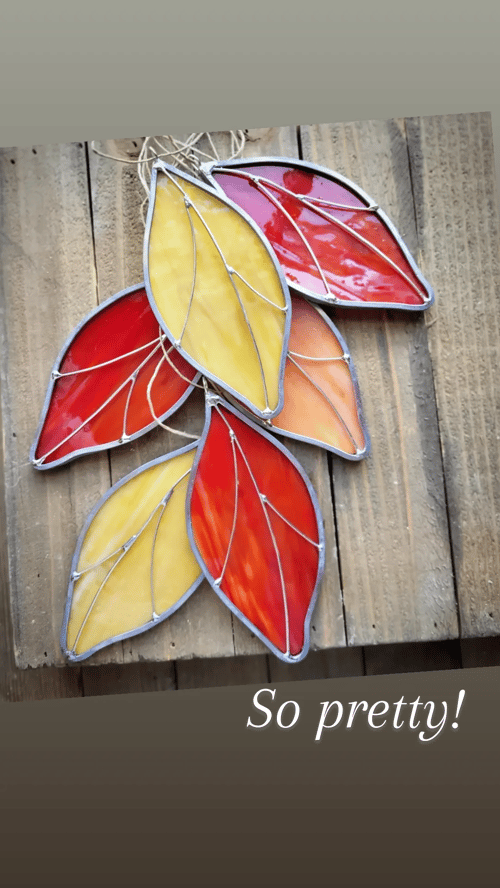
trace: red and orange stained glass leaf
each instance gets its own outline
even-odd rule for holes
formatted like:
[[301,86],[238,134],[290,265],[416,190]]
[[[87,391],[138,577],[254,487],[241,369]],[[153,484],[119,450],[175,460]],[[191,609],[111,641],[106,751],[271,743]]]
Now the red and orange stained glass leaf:
[[33,465],[39,469],[47,469],[64,463],[84,453],[93,452],[129,442],[153,428],[173,413],[186,399],[199,375],[169,343],[151,309],[143,283],[122,291],[87,316],[64,346],[53,368],[39,427],[30,455]]
[[245,419],[225,401],[211,393],[207,396],[206,421],[189,484],[187,499],[188,531],[194,552],[208,580],[222,601],[280,658],[287,662],[297,662],[306,656],[309,646],[309,625],[324,567],[324,530],[316,495],[303,469],[280,443]]
[[369,436],[362,411],[361,398],[355,370],[347,346],[335,326],[323,311],[300,296],[292,295],[292,319],[284,382],[284,408],[276,417],[265,422],[266,427],[286,436],[327,449],[349,460],[359,460],[366,456],[370,447]]
[[186,526],[186,493],[197,446],[196,442],[139,468],[112,487],[91,513],[80,537],[73,560],[65,614],[61,635],[61,648],[70,661],[80,661],[107,645],[146,631],[165,619],[178,609],[196,589],[203,576],[190,546]]
[[250,218],[219,192],[157,160],[153,168],[150,199],[144,243],[144,274],[151,305],[161,326],[180,353],[207,377],[239,399],[251,410],[265,418],[275,415],[283,407],[283,377],[290,323],[290,299],[287,285],[277,259],[263,235]]
[[416,311],[428,308],[434,298],[433,291],[422,275],[397,230],[382,210],[359,188],[341,175],[313,164],[285,158],[258,158],[203,165],[202,170],[207,181],[243,209],[261,229],[273,247],[289,284],[307,297],[320,302],[362,307],[397,308]]

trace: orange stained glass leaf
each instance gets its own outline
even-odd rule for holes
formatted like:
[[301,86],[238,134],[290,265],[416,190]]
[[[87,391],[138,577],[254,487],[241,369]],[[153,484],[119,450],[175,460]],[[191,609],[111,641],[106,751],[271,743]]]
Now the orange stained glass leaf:
[[265,239],[251,220],[223,196],[158,160],[153,170],[150,202],[145,238],[145,276],[152,307],[163,328],[180,353],[206,376],[227,390],[261,416],[271,417],[283,407],[283,373],[290,322],[290,300],[287,286],[278,263]]
[[275,251],[289,284],[306,296],[321,302],[360,306],[387,307],[420,310],[427,308],[433,301],[433,291],[422,275],[395,227],[384,213],[361,189],[338,174],[313,164],[284,158],[261,158],[206,164],[202,168],[207,180],[248,213],[265,234]]
[[61,646],[68,659],[76,661],[82,660],[101,648],[114,642],[143,632],[165,619],[182,605],[200,583],[202,575],[188,540],[185,515],[187,486],[197,447],[196,443],[145,465],[117,483],[98,504],[88,519],[75,552],[61,637]]
[[315,493],[304,471],[280,443],[246,420],[221,399],[211,395],[207,398],[207,418],[188,492],[189,530],[194,551],[209,581],[219,596],[242,621],[279,657],[288,662],[296,662],[304,658],[309,648],[309,623],[324,565],[324,540],[323,525]]
[[36,468],[45,469],[62,464],[80,455],[125,443],[142,435],[172,414],[186,399],[198,377],[198,372],[182,358],[168,341],[151,309],[143,283],[121,292],[89,314],[74,332],[60,354],[53,369],[40,425],[30,456]]
[[322,311],[298,296],[292,296],[292,320],[285,374],[285,400],[283,410],[268,423],[272,428],[288,436],[319,445],[349,459],[361,459],[369,450],[369,439],[362,412],[359,389],[350,356],[346,346],[337,329]]

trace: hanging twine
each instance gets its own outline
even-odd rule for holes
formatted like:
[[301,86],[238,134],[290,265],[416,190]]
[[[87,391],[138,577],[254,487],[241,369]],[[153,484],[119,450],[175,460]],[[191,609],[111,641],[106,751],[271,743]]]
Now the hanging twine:
[[[134,159],[124,157],[103,152],[96,147],[95,141],[91,141],[91,149],[98,155],[122,163],[132,164],[136,166],[139,179],[146,195],[141,205],[141,218],[145,226],[145,212],[149,199],[152,166],[155,160],[160,158],[168,161],[170,165],[183,170],[199,178],[201,163],[210,161],[230,160],[240,156],[245,146],[246,137],[244,130],[228,131],[225,135],[228,141],[227,151],[218,151],[209,132],[192,133],[184,140],[176,138],[172,135],[154,136],[145,137],[138,157]],[[203,140],[208,143],[209,150],[200,149],[199,143]],[[221,153],[228,155],[221,158]]]
[[[172,166],[185,171],[196,178],[200,177],[201,164],[208,161],[230,160],[240,156],[244,148],[246,139],[245,131],[239,130],[225,133],[226,141],[225,150],[217,150],[210,132],[192,133],[184,140],[178,139],[171,135],[144,137],[138,158],[128,158],[118,154],[106,153],[97,148],[95,141],[91,141],[91,149],[97,155],[121,163],[134,165],[137,169],[137,173],[145,195],[141,205],[141,217],[145,227],[146,211],[149,200],[151,176],[153,163],[158,159],[165,159]],[[174,434],[190,439],[198,440],[199,436],[175,429],[163,423],[156,414],[152,403],[151,390],[161,365],[160,360],[148,385],[146,394],[151,414],[157,425]],[[195,387],[207,390],[207,383],[202,376],[202,384],[193,382],[183,375],[170,359],[169,354],[173,346],[165,350],[160,329],[160,342],[162,346],[163,356],[180,377]],[[207,141],[209,150],[202,150],[198,144],[203,141],[206,146]]]

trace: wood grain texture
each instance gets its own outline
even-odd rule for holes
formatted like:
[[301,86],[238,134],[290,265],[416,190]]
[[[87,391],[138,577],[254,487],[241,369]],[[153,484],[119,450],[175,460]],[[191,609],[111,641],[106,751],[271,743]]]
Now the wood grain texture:
[[429,319],[429,339],[434,371],[456,580],[462,637],[494,635],[500,633],[500,389],[497,378],[500,361],[500,297],[499,228],[490,114],[472,114],[434,118],[412,119],[406,122],[423,270],[433,279],[439,297]]
[[[332,460],[336,512],[347,636],[350,645],[456,637],[458,628],[433,382],[423,317],[401,313],[343,309],[330,312],[348,343],[358,375],[365,415],[372,442],[372,454],[360,464],[349,464],[339,459]],[[418,260],[418,245],[404,125],[401,121],[373,122],[301,128],[304,158],[337,171],[361,186],[385,210]]]
[[85,314],[96,306],[96,285],[88,195],[85,149],[81,143],[1,151],[0,257],[2,289],[0,328],[0,372],[4,441],[6,518],[15,662],[22,667],[65,663],[58,643],[73,549],[84,517],[109,484],[109,466],[88,459],[51,472],[37,472],[28,461],[52,367],[65,340]]
[[[298,142],[296,128],[249,130],[244,155],[299,156],[338,170],[361,185],[389,213],[436,292],[436,306],[423,316],[341,310],[331,312],[353,354],[372,443],[372,455],[360,464],[349,463],[304,444],[284,441],[306,469],[318,493],[326,526],[329,562],[312,624],[312,651],[304,663],[289,667],[264,653],[266,648],[233,616],[205,583],[176,615],[150,632],[103,650],[81,667],[60,668],[59,634],[72,554],[86,515],[111,484],[146,461],[183,445],[183,440],[161,429],[111,454],[97,454],[52,471],[37,472],[27,463],[51,368],[64,341],[87,312],[123,288],[143,280],[140,205],[144,196],[133,167],[95,156],[77,144],[0,152],[1,216],[0,378],[5,470],[0,562],[10,594],[0,611],[5,633],[0,650],[1,696],[13,700],[209,686],[364,674],[363,648],[368,673],[460,666],[457,642],[409,645],[402,642],[457,638],[459,629],[454,583],[455,574],[463,637],[500,633],[498,520],[500,512],[498,388],[494,374],[499,359],[498,300],[499,243],[489,115],[460,115],[456,117],[302,127]],[[196,392],[168,424],[198,434],[203,424],[202,397]],[[462,641],[463,665],[497,663],[496,638],[485,648]],[[129,140],[101,146],[132,158],[140,147]],[[214,143],[226,157],[227,136],[212,133]],[[328,463],[333,477],[335,526]]]

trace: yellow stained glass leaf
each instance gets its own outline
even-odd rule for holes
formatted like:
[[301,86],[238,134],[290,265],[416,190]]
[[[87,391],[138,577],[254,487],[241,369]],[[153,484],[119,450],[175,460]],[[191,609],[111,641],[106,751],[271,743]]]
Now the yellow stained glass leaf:
[[89,517],[75,553],[61,640],[63,651],[70,660],[81,660],[108,644],[144,631],[170,615],[189,597],[201,580],[201,572],[190,546],[186,529],[185,506],[187,486],[197,447],[195,443],[142,467],[116,484],[100,502]]
[[290,299],[287,286],[274,254],[252,221],[233,204],[210,189],[158,160],[153,170],[149,211],[145,239],[145,277],[150,301],[162,327],[184,357],[211,379],[237,397],[252,410],[266,418],[276,415],[283,407],[283,375],[290,323]]

